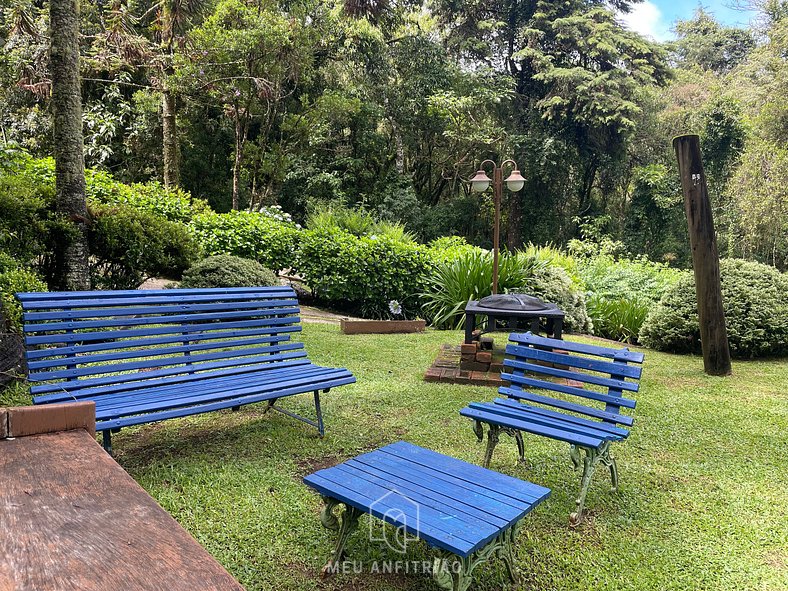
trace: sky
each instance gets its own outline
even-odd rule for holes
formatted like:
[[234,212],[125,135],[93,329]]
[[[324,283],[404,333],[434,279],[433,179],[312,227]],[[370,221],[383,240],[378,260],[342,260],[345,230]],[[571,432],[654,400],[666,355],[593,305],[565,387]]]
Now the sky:
[[674,35],[671,30],[674,22],[678,19],[687,19],[691,17],[698,6],[702,4],[703,8],[714,15],[719,22],[731,26],[745,26],[753,17],[755,13],[729,8],[736,0],[706,0],[701,3],[689,1],[661,0],[646,0],[633,6],[633,10],[628,14],[621,16],[622,21],[631,29],[660,42],[673,39]]

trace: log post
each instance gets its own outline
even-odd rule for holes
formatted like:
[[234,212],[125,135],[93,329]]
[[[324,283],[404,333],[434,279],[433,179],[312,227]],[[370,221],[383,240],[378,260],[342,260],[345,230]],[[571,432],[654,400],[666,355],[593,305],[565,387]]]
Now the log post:
[[710,375],[727,375],[731,373],[731,365],[721,289],[719,259],[712,213],[702,161],[698,135],[684,135],[674,138],[673,145],[677,157],[687,217],[695,280],[700,332],[705,372]]

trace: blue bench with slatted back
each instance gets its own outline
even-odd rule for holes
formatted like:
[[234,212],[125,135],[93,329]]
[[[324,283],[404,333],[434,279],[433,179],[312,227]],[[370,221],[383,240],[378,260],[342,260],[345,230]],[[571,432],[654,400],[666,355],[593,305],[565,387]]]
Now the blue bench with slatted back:
[[623,412],[636,408],[632,395],[638,391],[644,354],[623,348],[610,348],[542,337],[529,333],[511,333],[507,347],[502,377],[506,383],[498,392],[506,398],[497,398],[493,402],[473,403],[460,411],[461,415],[473,419],[475,434],[483,441],[483,425],[488,425],[488,443],[483,465],[488,467],[501,432],[513,437],[517,442],[520,459],[525,459],[522,432],[570,443],[570,456],[576,469],[583,467],[580,492],[576,500],[576,511],[569,516],[573,526],[582,521],[585,498],[593,475],[598,464],[609,467],[614,491],[619,483],[616,461],[610,454],[610,444],[627,438],[634,419]]
[[[290,340],[300,330],[299,305],[292,287],[262,287],[258,288],[145,290],[30,293],[16,294],[22,305],[28,372],[34,404],[92,400],[96,405],[96,429],[103,432],[104,448],[111,451],[111,434],[124,427],[228,408],[236,410],[242,405],[266,401],[269,407],[316,427],[322,438],[324,431],[319,392],[356,381],[347,369],[316,366],[308,359],[302,343]],[[281,397],[313,392],[317,418],[312,420],[275,405]]]

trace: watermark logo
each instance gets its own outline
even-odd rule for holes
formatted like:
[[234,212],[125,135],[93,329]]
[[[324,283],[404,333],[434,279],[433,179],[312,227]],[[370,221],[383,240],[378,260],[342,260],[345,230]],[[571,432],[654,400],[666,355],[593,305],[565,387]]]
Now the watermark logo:
[[[370,540],[374,542],[384,542],[391,550],[404,555],[407,550],[407,544],[418,539],[407,532],[408,528],[414,531],[419,531],[419,503],[411,499],[406,495],[396,490],[392,490],[379,498],[370,505],[370,513],[382,515],[382,519],[370,519]],[[391,523],[395,527],[387,526],[385,522]]]

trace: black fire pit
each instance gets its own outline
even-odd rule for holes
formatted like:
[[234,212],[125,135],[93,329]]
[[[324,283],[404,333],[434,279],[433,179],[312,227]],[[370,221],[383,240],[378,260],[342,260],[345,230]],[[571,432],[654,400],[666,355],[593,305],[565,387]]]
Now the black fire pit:
[[547,335],[558,339],[562,338],[563,321],[565,314],[554,304],[544,302],[538,298],[524,294],[499,294],[485,297],[478,301],[470,300],[466,306],[465,343],[473,343],[473,334],[477,327],[477,316],[487,317],[480,334],[503,329],[512,332],[523,330],[530,330],[536,334],[543,328]]

